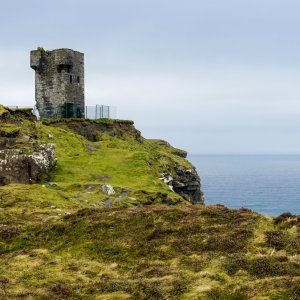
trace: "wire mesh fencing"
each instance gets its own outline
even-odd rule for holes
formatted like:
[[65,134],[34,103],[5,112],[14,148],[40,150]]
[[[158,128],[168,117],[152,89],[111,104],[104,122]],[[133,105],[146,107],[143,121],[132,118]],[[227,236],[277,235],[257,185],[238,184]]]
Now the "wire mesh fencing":
[[85,106],[85,118],[88,119],[104,119],[102,118],[115,119],[116,117],[116,107],[112,106],[100,105],[96,105],[94,106]]
[[[39,119],[44,118],[79,118],[83,117],[86,119],[91,119],[93,120],[106,118],[111,119],[117,119],[117,110],[115,106],[100,105],[90,106],[84,106],[84,114],[82,114],[81,107],[77,107],[77,106],[73,104],[66,103],[61,106],[54,108],[51,104],[48,108],[47,104],[43,106],[43,110],[41,114],[35,105],[32,109],[33,114]],[[21,109],[28,108],[30,107],[14,106],[9,106],[9,108],[16,109]]]

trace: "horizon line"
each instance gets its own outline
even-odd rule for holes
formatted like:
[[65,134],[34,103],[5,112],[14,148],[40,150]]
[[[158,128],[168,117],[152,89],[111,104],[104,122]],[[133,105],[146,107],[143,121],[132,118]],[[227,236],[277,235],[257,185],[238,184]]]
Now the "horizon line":
[[241,155],[267,155],[265,156],[272,155],[287,155],[285,156],[292,155],[300,155],[300,153],[296,152],[298,153],[278,152],[252,152],[254,153],[248,152],[250,153],[244,152],[246,153],[240,152],[219,152],[213,153],[215,152],[208,153],[206,152],[204,153],[188,152],[188,156],[191,155],[200,155],[207,156],[212,155],[210,156],[217,155],[226,155],[230,156],[237,155],[243,156]]

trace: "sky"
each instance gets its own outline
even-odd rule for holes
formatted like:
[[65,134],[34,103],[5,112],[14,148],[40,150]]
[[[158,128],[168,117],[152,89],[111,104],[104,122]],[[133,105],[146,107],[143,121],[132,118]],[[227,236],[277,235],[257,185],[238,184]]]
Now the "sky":
[[58,48],[70,48],[85,53],[85,88],[87,105],[103,104],[117,106],[117,118],[134,120],[136,126],[146,138],[157,138],[166,140],[175,146],[186,150],[191,154],[239,154],[300,153],[300,54],[299,16],[300,0],[103,0],[42,0],[0,0],[0,104],[12,106],[34,106],[34,72],[29,66],[30,51],[40,47],[50,50]]

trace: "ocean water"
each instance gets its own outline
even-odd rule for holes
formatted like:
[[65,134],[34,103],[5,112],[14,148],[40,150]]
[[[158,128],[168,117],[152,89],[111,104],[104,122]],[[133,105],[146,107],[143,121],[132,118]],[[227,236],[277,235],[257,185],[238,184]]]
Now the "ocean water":
[[222,204],[231,208],[236,208],[245,207],[260,213],[268,215],[276,216],[284,212],[290,212],[294,214],[300,214],[300,155],[189,155],[188,159],[194,164],[201,178],[202,190],[205,195],[206,204]]

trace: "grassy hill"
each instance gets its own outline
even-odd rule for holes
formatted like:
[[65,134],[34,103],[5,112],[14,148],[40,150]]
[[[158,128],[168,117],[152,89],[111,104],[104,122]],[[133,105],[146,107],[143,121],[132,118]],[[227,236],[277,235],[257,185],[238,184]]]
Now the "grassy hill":
[[[221,206],[206,206],[191,203],[184,196],[174,192],[161,178],[163,173],[176,177],[175,165],[191,171],[194,167],[184,158],[185,152],[172,147],[163,141],[143,139],[130,121],[46,120],[38,123],[22,114],[0,106],[0,143],[8,145],[7,139],[13,139],[13,148],[19,148],[25,153],[33,153],[36,140],[56,145],[57,164],[48,175],[37,184],[10,184],[0,186],[0,299],[300,299],[300,218],[288,214],[275,218],[263,216],[246,209],[234,210]],[[113,188],[113,193],[106,190],[107,186]]]

